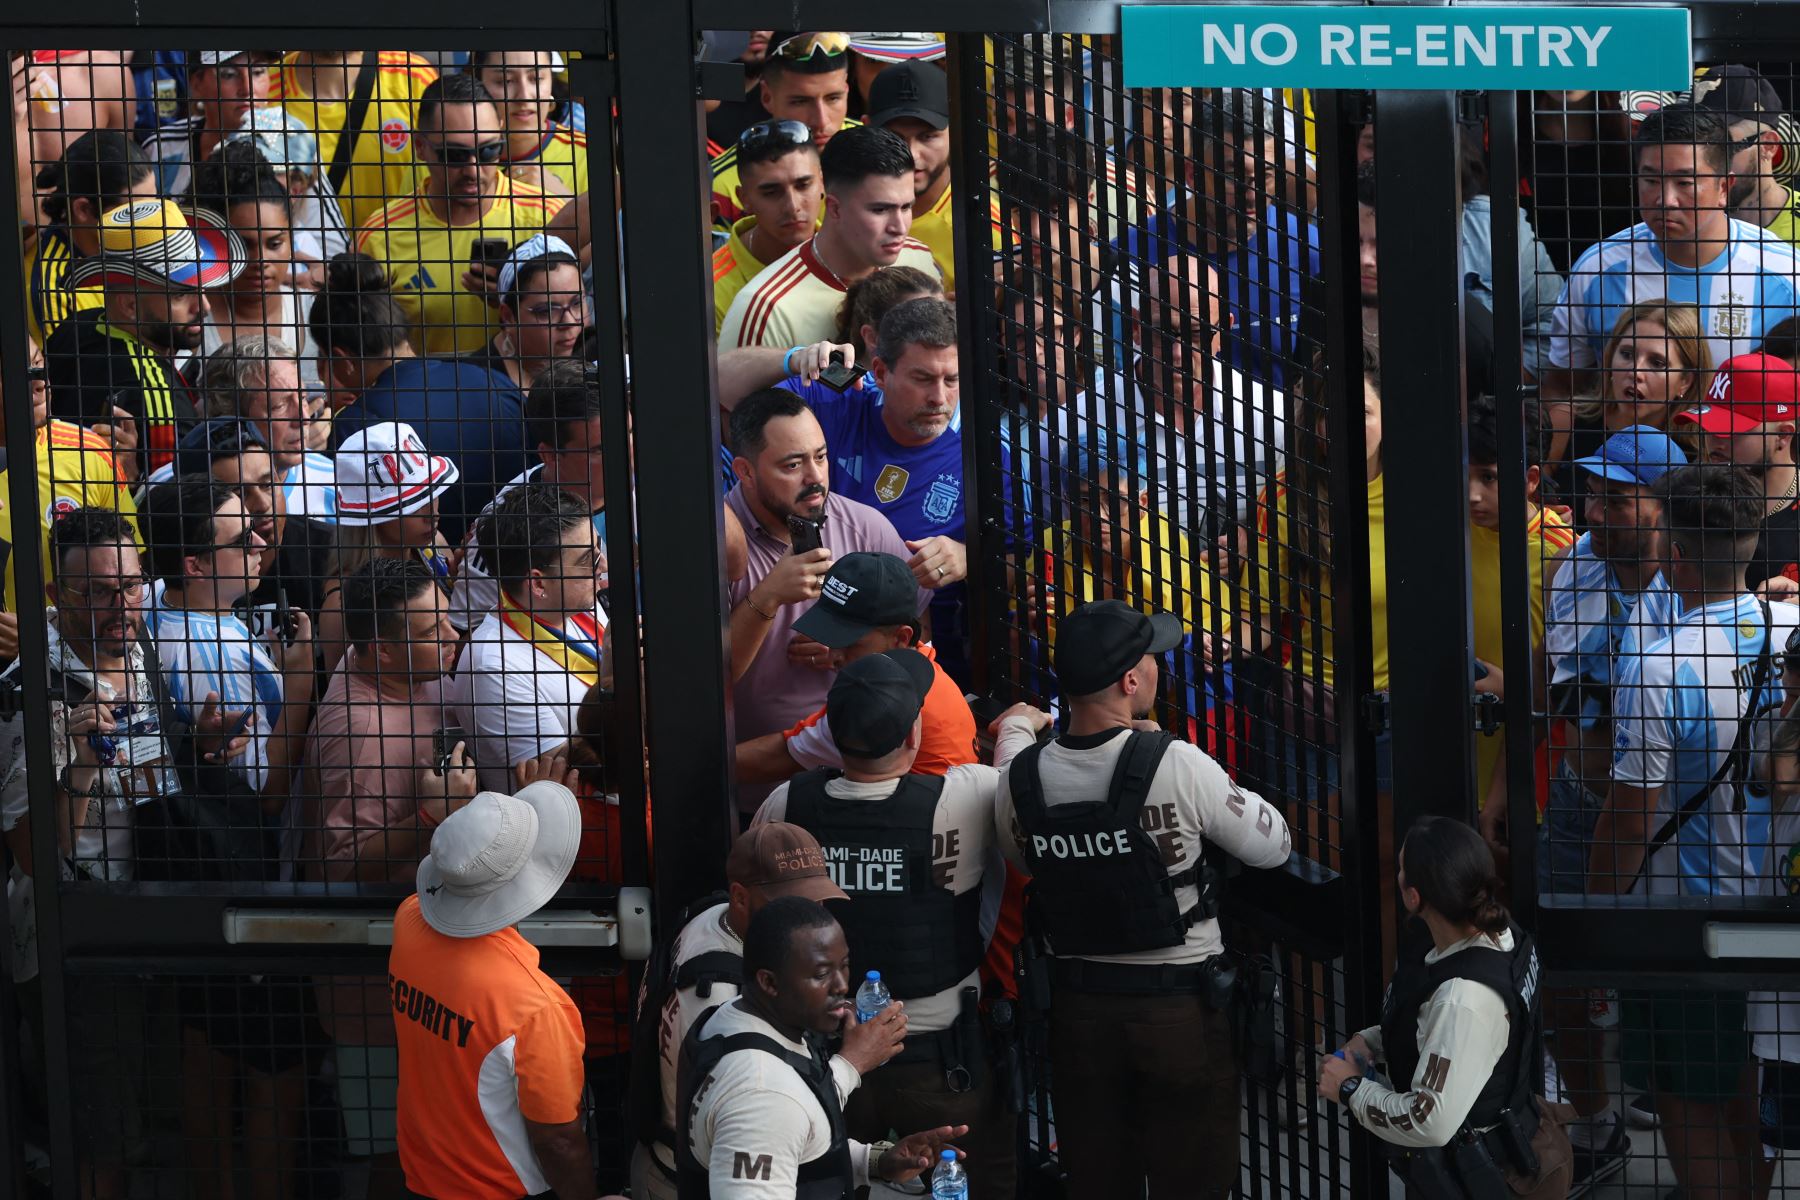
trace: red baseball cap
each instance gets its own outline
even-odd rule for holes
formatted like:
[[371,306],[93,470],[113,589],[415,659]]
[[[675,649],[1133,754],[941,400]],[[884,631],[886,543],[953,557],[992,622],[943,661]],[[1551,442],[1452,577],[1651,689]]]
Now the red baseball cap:
[[1800,410],[1800,376],[1786,361],[1764,353],[1750,353],[1727,359],[1715,374],[1702,405],[1676,415],[1675,420],[1692,422],[1709,435],[1727,436],[1748,432],[1766,423],[1795,422]]

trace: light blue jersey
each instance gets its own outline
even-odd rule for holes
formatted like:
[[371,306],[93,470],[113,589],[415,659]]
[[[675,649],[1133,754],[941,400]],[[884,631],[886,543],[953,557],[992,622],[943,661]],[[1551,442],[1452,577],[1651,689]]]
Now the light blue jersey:
[[155,643],[163,681],[177,721],[191,729],[209,693],[218,693],[221,708],[231,712],[251,709],[244,731],[252,739],[248,748],[231,762],[258,791],[266,784],[268,768],[267,740],[283,708],[284,696],[281,674],[263,646],[255,641],[241,619],[232,613],[199,612],[165,606],[165,586],[159,579],[154,587],[147,628]]
[[1610,564],[1593,553],[1591,535],[1583,534],[1558,568],[1551,583],[1545,623],[1545,647],[1552,689],[1571,688],[1577,693],[1572,703],[1558,710],[1585,730],[1606,719],[1617,659],[1672,634],[1680,603],[1659,572],[1641,594],[1625,591]]
[[[1755,665],[1764,648],[1779,654],[1788,634],[1800,623],[1800,609],[1789,603],[1770,603],[1770,629],[1766,631],[1761,603],[1748,594],[1689,611],[1678,618],[1672,634],[1619,661],[1613,698],[1615,745],[1612,779],[1616,783],[1661,793],[1649,827],[1652,834],[1710,784],[1731,750],[1751,691]],[[1737,896],[1760,891],[1761,849],[1768,844],[1769,806],[1767,795],[1722,781],[1666,845],[1652,856],[1635,891],[1654,895]],[[1772,671],[1757,704],[1763,710],[1783,699],[1780,676]]]
[[1702,335],[1709,343],[1714,364],[1760,348],[1766,329],[1795,314],[1800,292],[1800,262],[1792,245],[1758,226],[1731,218],[1727,246],[1714,260],[1695,269],[1669,263],[1651,229],[1643,222],[1589,247],[1575,263],[1552,316],[1548,361],[1553,368],[1596,369],[1620,313],[1638,303],[1661,300],[1694,305],[1700,310]]

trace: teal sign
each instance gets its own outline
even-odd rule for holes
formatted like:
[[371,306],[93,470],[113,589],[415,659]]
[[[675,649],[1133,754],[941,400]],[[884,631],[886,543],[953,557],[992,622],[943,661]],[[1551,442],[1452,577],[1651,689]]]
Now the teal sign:
[[1379,89],[1610,90],[1635,89],[1686,90],[1692,82],[1689,12],[1684,8],[1456,6],[1452,7],[1228,5],[1195,4],[1122,7],[1124,85],[1131,87],[1254,87]]

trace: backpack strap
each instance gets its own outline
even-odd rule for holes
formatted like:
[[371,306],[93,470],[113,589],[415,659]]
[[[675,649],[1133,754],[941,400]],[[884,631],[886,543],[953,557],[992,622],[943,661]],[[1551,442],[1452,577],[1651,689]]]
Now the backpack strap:
[[360,138],[379,70],[379,50],[366,50],[363,54],[346,112],[345,120],[327,170],[327,177],[334,193],[340,193],[352,160],[355,148]]
[[675,992],[692,987],[701,999],[709,999],[714,983],[730,983],[741,988],[743,976],[742,957],[725,950],[716,950],[700,954],[679,964],[673,974],[672,985]]

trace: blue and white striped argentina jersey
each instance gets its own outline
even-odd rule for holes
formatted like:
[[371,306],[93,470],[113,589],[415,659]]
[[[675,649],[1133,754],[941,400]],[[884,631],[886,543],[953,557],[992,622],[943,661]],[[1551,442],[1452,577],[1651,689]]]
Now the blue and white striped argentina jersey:
[[1795,313],[1799,293],[1796,248],[1763,228],[1732,218],[1727,249],[1700,269],[1668,263],[1648,225],[1641,223],[1605,239],[1586,250],[1575,263],[1552,316],[1548,363],[1555,368],[1596,368],[1619,314],[1636,303],[1662,299],[1698,306],[1715,365],[1732,356],[1757,350],[1767,329]]
[[[1590,534],[1583,534],[1559,567],[1551,583],[1545,627],[1545,649],[1551,672],[1551,686],[1581,683],[1610,687],[1615,679],[1614,661],[1672,633],[1680,603],[1659,572],[1642,593],[1626,593],[1609,563],[1593,553]],[[1579,728],[1588,729],[1607,716],[1603,703],[1587,695],[1575,717]]]
[[[1661,788],[1657,811],[1649,824],[1652,833],[1709,783],[1730,751],[1749,696],[1754,665],[1765,642],[1761,604],[1748,594],[1688,611],[1678,618],[1673,634],[1619,661],[1613,701],[1615,718],[1614,782],[1646,790]],[[1655,895],[1736,896],[1761,891],[1761,850],[1768,845],[1769,807],[1768,795],[1722,783],[1649,863],[1635,892]],[[1800,608],[1788,603],[1771,603],[1771,653],[1778,653],[1800,619]],[[1761,706],[1779,703],[1783,696],[1778,672],[1770,677]]]
[[[304,517],[326,524],[336,524],[337,498],[333,461],[328,455],[308,451],[300,464],[290,470],[283,482],[284,510],[289,517]],[[139,494],[150,487],[174,479],[174,463],[164,463],[145,479]]]
[[162,679],[178,721],[190,729],[210,691],[220,694],[222,707],[228,711],[253,710],[244,731],[252,738],[249,747],[231,762],[260,791],[268,779],[267,739],[282,710],[284,696],[282,678],[272,659],[235,614],[188,611],[164,606],[165,585],[160,580],[155,583],[147,622],[160,664]]

